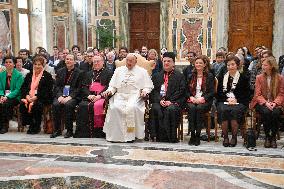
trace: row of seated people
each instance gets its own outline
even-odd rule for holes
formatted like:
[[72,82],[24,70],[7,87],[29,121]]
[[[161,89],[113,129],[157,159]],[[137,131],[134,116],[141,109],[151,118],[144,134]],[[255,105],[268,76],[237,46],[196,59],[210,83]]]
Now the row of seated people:
[[[74,55],[70,54],[66,56],[66,66],[57,72],[55,85],[50,74],[43,70],[44,58],[40,56],[33,59],[33,71],[27,75],[25,79],[14,69],[14,60],[9,56],[5,60],[6,71],[0,73],[0,94],[1,98],[0,105],[1,120],[0,133],[5,133],[9,130],[7,123],[11,116],[13,107],[19,103],[23,125],[29,125],[28,134],[39,134],[44,105],[52,104],[52,110],[54,126],[53,138],[61,135],[61,120],[63,116],[67,131],[64,137],[68,138],[73,136],[73,121],[75,107],[79,104],[76,122],[75,137],[92,137],[93,132],[100,136],[106,135],[106,140],[113,142],[131,142],[135,140],[144,138],[144,115],[145,107],[143,98],[149,95],[149,100],[151,105],[150,116],[150,135],[153,140],[163,142],[178,142],[176,129],[179,123],[181,110],[185,107],[188,111],[188,116],[191,134],[189,144],[200,145],[200,134],[204,124],[204,114],[210,110],[213,102],[213,97],[216,95],[218,118],[221,125],[224,139],[223,143],[224,147],[236,145],[238,128],[249,105],[250,98],[248,80],[244,74],[239,72],[240,59],[235,56],[229,56],[226,61],[227,72],[217,78],[218,82],[217,94],[214,93],[214,76],[210,70],[210,62],[207,56],[201,55],[195,59],[191,78],[186,81],[181,73],[175,69],[175,55],[171,52],[166,52],[163,57],[163,71],[156,74],[151,78],[146,70],[136,65],[137,61],[137,55],[133,54],[126,55],[125,66],[117,67],[113,76],[104,67],[103,57],[97,56],[93,57],[93,71],[84,74],[74,67]],[[278,74],[276,61],[274,57],[267,57],[262,63],[263,73],[256,78],[255,94],[251,102],[251,108],[255,108],[262,116],[266,138],[265,147],[276,147],[276,135],[278,128],[278,120],[283,110],[284,98],[284,78]],[[105,120],[103,110],[104,100],[109,96],[109,106]],[[228,125],[229,121],[232,128],[232,138],[229,142],[228,133]]]

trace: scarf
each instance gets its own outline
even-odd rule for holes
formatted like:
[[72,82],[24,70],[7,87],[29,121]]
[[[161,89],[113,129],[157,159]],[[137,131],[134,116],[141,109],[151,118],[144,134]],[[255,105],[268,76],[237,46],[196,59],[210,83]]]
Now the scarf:
[[[233,92],[236,87],[237,84],[240,77],[240,73],[238,70],[233,78],[233,81],[232,86],[229,92]],[[224,75],[223,84],[223,92],[227,92],[227,87],[229,76],[229,72],[228,72]]]
[[[38,76],[35,75],[35,71],[33,70],[32,80],[29,93],[29,95],[32,99],[36,94],[35,93],[38,88],[39,83],[41,78],[43,74],[43,72],[44,70],[41,71],[38,75]],[[31,102],[33,103],[29,103],[27,99],[23,99],[20,101],[24,102],[24,103],[26,107],[27,109],[28,107],[28,111],[30,114],[33,104],[35,103]]]
[[[195,73],[193,73],[192,78],[189,84],[189,88],[192,95],[194,97],[196,94],[197,78],[197,74]],[[204,73],[202,77],[201,90],[203,94],[206,90],[206,78],[207,78],[205,74]]]

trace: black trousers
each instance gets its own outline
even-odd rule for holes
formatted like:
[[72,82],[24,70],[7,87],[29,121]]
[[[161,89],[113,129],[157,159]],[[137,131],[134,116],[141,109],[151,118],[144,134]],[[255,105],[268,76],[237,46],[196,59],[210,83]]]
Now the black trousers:
[[37,101],[36,101],[32,107],[31,111],[29,114],[28,109],[22,101],[20,104],[20,108],[22,123],[23,126],[30,125],[29,130],[36,131],[40,130],[40,127],[42,119],[43,109],[44,105],[41,102]]
[[260,113],[261,117],[261,120],[263,124],[266,137],[276,137],[277,131],[278,133],[279,126],[280,116],[282,112],[281,108],[279,107],[273,109],[272,111],[268,109],[265,105],[261,105],[257,104],[256,107],[256,111]]
[[6,102],[2,103],[0,103],[0,128],[1,130],[3,126],[8,123],[9,120],[12,119],[13,113],[13,107],[19,104],[19,101],[17,99],[13,98],[12,99],[8,98]]
[[204,114],[210,110],[211,106],[212,105],[208,103],[200,104],[187,103],[188,113],[188,122],[190,131],[196,133],[200,133],[202,128],[204,127]]
[[64,116],[65,128],[69,131],[73,132],[73,123],[75,112],[76,105],[78,104],[77,100],[76,99],[72,99],[67,102],[64,104],[60,104],[58,101],[58,99],[54,99],[52,106],[52,110],[54,127],[54,132],[61,132],[61,124],[62,116]]
[[177,128],[179,123],[180,117],[181,108],[179,106],[175,105],[171,105],[167,107],[163,107],[158,103],[153,103],[150,112],[150,134],[151,138],[156,137],[157,141],[164,142],[177,142]]

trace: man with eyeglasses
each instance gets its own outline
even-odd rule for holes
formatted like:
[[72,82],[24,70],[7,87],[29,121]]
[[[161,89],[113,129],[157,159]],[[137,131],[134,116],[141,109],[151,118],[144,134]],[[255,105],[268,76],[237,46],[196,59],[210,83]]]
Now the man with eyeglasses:
[[80,65],[79,69],[84,72],[88,72],[92,70],[93,63],[93,59],[94,55],[93,51],[88,51],[84,62]]

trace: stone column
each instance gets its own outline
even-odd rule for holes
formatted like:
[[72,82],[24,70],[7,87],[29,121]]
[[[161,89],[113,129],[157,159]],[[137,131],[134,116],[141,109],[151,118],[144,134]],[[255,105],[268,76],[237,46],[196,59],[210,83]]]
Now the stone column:
[[[169,25],[169,17],[168,12],[169,12],[168,8],[169,6],[169,2],[167,1],[161,1],[160,4],[160,49],[164,47],[169,47],[168,40],[167,41],[169,33],[168,27]],[[159,50],[158,48],[157,50]]]
[[53,52],[53,43],[54,45],[53,36],[53,32],[54,32],[53,28],[52,5],[52,1],[45,1],[45,14],[43,18],[44,18],[46,26],[45,30],[46,34],[45,33],[46,39],[44,40],[45,44],[44,44],[48,52],[51,53]]
[[275,12],[274,17],[273,36],[273,42],[272,47],[273,53],[277,59],[278,60],[280,56],[284,54],[284,10],[284,1],[282,0],[275,0]]
[[216,0],[217,6],[217,20],[216,37],[217,37],[216,41],[217,49],[221,47],[223,47],[227,48],[228,46],[228,37],[229,19],[229,0],[218,0],[217,2]]
[[46,48],[44,44],[43,43],[45,37],[46,39],[46,33],[43,28],[44,25],[45,27],[45,22],[43,19],[43,14],[45,14],[45,3],[44,5],[42,1],[35,0],[31,0],[33,1],[29,1],[30,13],[30,39],[31,43],[30,46],[30,50],[34,53],[36,47],[40,46]]
[[124,1],[120,1],[119,4],[119,18],[120,30],[120,34],[118,35],[122,36],[123,40],[122,40],[120,45],[122,46],[129,47],[130,43],[129,41],[130,37],[129,28],[129,23],[128,8],[128,4]]

